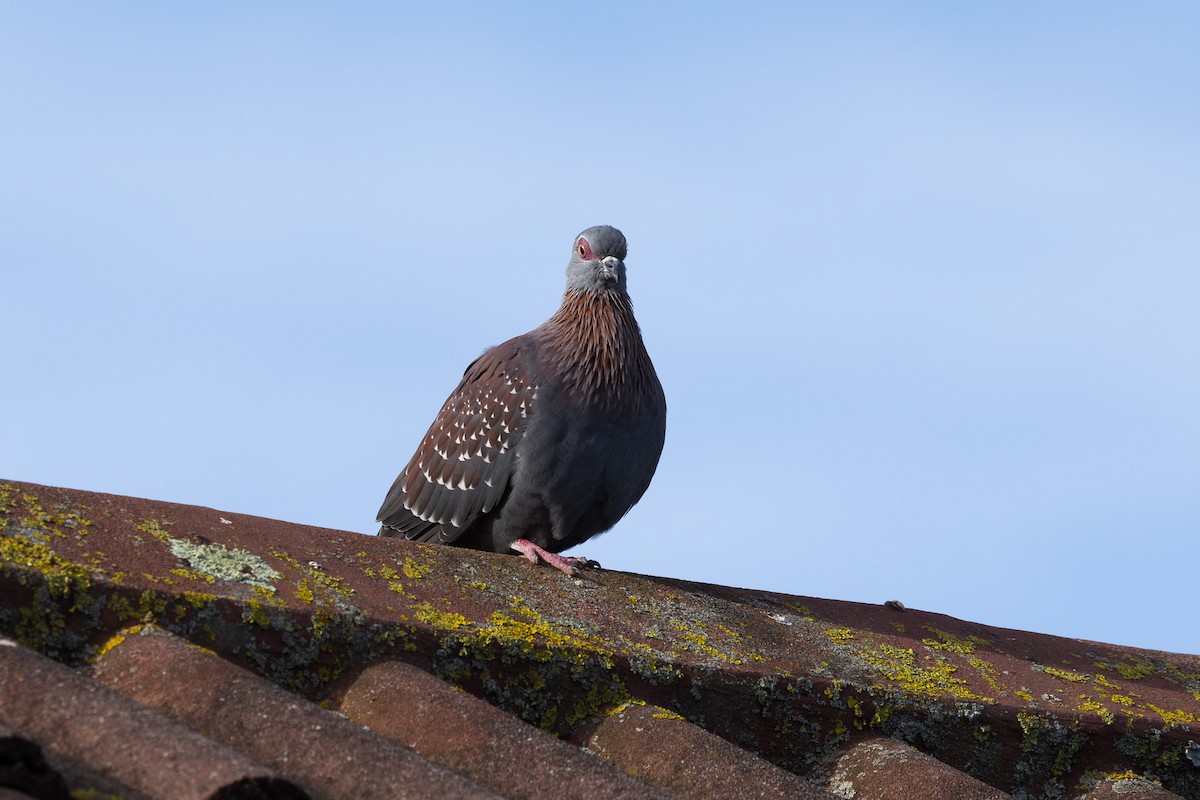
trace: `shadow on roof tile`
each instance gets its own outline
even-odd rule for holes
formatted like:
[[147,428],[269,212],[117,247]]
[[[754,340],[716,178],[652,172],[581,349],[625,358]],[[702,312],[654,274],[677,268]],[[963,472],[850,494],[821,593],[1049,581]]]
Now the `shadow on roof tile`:
[[39,743],[47,752],[81,764],[138,796],[176,800],[221,800],[244,797],[265,800],[301,800],[308,796],[297,787],[236,752],[213,742],[184,726],[126,698],[73,671],[11,641],[0,638],[0,721],[20,734]]
[[4,800],[3,789],[12,788],[14,797],[17,790],[38,800],[70,800],[70,790],[60,774],[48,764],[40,747],[33,741],[19,734],[7,726],[0,723],[0,800]]
[[816,800],[832,800],[835,796],[721,738],[707,732],[673,713],[658,707],[635,703],[626,705],[594,721],[585,732],[585,746],[600,757],[677,797],[704,798],[724,798],[747,797],[769,799],[802,798]]
[[402,743],[438,763],[450,767],[503,796],[550,800],[625,798],[629,800],[660,797],[652,788],[601,762],[594,757],[490,705],[413,666],[395,660],[373,665],[357,676],[340,695],[338,708],[351,719]]
[[211,739],[250,756],[296,782],[318,798],[382,800],[436,796],[442,798],[489,798],[495,796],[454,773],[433,765],[416,754],[353,723],[342,716],[309,703],[214,654],[158,629],[144,628],[101,654],[92,673],[98,681],[142,704],[185,724]]

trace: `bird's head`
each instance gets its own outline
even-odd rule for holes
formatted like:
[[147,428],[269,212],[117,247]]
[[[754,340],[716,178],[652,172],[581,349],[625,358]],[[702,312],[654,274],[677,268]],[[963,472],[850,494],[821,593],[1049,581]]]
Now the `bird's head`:
[[610,226],[602,225],[589,228],[576,237],[567,270],[567,291],[613,291],[622,293],[626,292],[626,272],[624,262],[627,251],[626,237],[618,230]]

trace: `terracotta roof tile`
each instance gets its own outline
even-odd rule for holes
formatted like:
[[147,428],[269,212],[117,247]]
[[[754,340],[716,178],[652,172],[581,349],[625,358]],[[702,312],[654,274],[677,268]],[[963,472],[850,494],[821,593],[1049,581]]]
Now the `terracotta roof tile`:
[[[563,765],[542,771],[545,784],[569,789],[590,774],[619,796],[623,780],[588,752],[531,733],[525,722],[577,744],[617,730],[603,747],[610,759],[627,740],[662,753],[700,753],[740,765],[771,762],[777,769],[747,768],[738,795],[766,795],[798,776],[813,786],[844,790],[878,758],[892,765],[885,777],[923,797],[931,778],[981,791],[980,783],[1030,800],[1145,788],[1138,775],[1190,800],[1200,800],[1200,658],[983,626],[927,612],[792,596],[598,570],[574,579],[513,557],[375,538],[188,506],[0,481],[0,631],[81,672],[128,625],[152,623],[270,681],[284,700],[310,712],[317,702],[337,703],[380,736],[391,736],[511,797],[526,789],[487,781],[523,768],[510,750],[485,744],[505,735],[496,709],[511,715],[533,752],[559,752]],[[73,789],[85,785],[58,760],[60,739],[121,730],[112,709],[125,699],[110,692],[60,725],[29,730],[3,719],[41,748]],[[204,653],[212,669],[195,668],[185,692],[162,703],[160,721],[207,730],[228,711],[203,704],[227,666]],[[686,757],[669,792],[694,797],[711,790],[699,756]],[[224,747],[192,731],[200,741],[255,764],[250,743]],[[648,712],[653,723],[636,737],[617,728]],[[108,776],[122,760],[95,757],[84,764]],[[42,670],[32,688],[51,693],[62,679]],[[153,754],[156,741],[141,739],[126,760]],[[430,721],[405,729],[401,709]],[[316,736],[313,753],[332,752],[332,744]],[[410,698],[431,686],[427,708]],[[104,662],[136,641],[131,637],[100,660]],[[58,669],[108,693],[89,677]],[[618,760],[624,769],[641,769],[634,759]],[[860,736],[884,737],[868,746]]]
[[868,797],[874,800],[911,800],[914,787],[921,787],[921,797],[927,800],[1001,800],[1009,795],[937,760],[900,741],[885,737],[870,737],[848,747],[838,760],[829,784],[844,797]]
[[403,747],[291,693],[203,649],[156,628],[140,628],[136,634],[124,636],[100,656],[92,673],[100,682],[142,704],[178,720],[211,739],[247,755],[294,781],[316,798],[355,798],[359,800],[414,798],[433,796],[445,798],[492,798],[496,796],[453,773],[437,767]]
[[341,694],[338,708],[351,719],[413,748],[427,758],[456,770],[501,795],[545,800],[660,797],[655,790],[572,746],[464,692],[418,668],[395,660],[373,665],[361,673]]
[[763,799],[774,798],[834,798],[832,794],[693,724],[677,714],[660,707],[634,703],[625,705],[604,716],[585,739],[587,748],[602,758],[678,797]]
[[1082,796],[1081,800],[1178,800],[1179,795],[1165,790],[1157,783],[1134,775],[1124,777],[1106,778]]
[[228,798],[274,798],[290,800],[307,797],[301,790],[240,754],[209,741],[193,731],[134,702],[45,657],[5,639],[0,639],[0,721],[63,761],[76,763],[140,797],[180,800]]

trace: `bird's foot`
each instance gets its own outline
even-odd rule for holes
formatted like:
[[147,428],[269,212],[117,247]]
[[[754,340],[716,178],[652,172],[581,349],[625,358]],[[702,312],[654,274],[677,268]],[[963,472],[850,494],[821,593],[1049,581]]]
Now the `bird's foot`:
[[562,556],[552,553],[537,545],[525,539],[518,539],[511,543],[510,547],[520,553],[527,559],[536,565],[540,560],[573,577],[578,575],[581,567],[599,567],[599,563],[586,558]]

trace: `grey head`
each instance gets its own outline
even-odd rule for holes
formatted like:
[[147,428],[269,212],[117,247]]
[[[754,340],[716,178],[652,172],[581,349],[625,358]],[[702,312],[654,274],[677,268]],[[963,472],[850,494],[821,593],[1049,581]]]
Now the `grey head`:
[[625,236],[614,227],[602,225],[588,228],[579,234],[574,241],[571,258],[567,268],[567,291],[602,291],[626,293],[626,272],[624,262],[627,251]]

